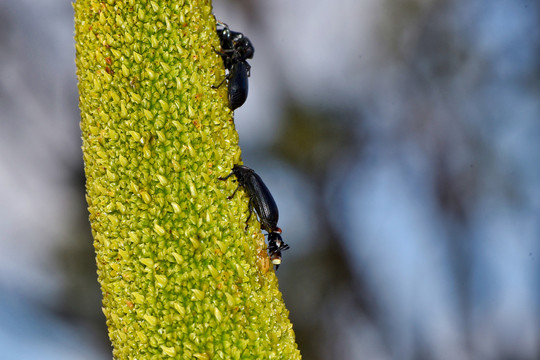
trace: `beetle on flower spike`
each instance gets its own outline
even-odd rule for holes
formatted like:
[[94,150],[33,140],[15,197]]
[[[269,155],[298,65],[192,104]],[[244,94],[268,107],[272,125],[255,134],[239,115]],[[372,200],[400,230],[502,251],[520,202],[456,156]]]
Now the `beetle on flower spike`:
[[248,79],[251,67],[246,60],[252,58],[254,54],[254,48],[250,40],[241,33],[230,30],[227,24],[217,21],[218,26],[217,31],[220,41],[221,50],[216,52],[221,55],[225,68],[228,72],[224,80],[213,88],[219,88],[225,80],[228,80],[228,93],[229,107],[234,110],[244,104],[247,98],[248,92]]
[[277,225],[279,217],[279,213],[278,208],[273,197],[259,175],[255,173],[252,169],[244,165],[235,165],[230,174],[225,177],[217,178],[220,180],[226,180],[234,174],[238,182],[238,186],[233,193],[228,199],[232,199],[241,186],[249,197],[249,201],[248,205],[249,213],[246,223],[246,230],[252,213],[255,212],[259,218],[262,229],[268,232],[268,251],[271,260],[277,270],[281,263],[282,257],[281,252],[290,248],[284,243],[280,235],[282,231]]

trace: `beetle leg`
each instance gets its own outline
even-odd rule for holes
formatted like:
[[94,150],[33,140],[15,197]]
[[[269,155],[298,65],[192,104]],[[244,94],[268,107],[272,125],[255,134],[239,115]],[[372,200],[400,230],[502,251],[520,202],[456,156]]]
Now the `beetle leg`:
[[218,51],[213,45],[212,47],[214,51],[214,52],[221,56],[222,56],[226,55],[230,53],[234,53],[236,51],[233,49],[222,49]]
[[230,200],[231,199],[232,199],[240,187],[240,186],[239,184],[235,190],[232,195],[231,195],[226,198]]
[[[218,180],[222,180],[222,181],[226,180],[234,174],[234,172],[231,172],[231,173],[224,177],[218,177]],[[227,197],[228,200],[232,199],[240,187],[241,186],[240,183],[234,191],[233,194]]]
[[231,177],[234,173],[235,172],[231,172],[231,173],[224,177],[218,177],[219,180],[226,180]]
[[210,86],[214,89],[218,89],[225,81],[226,80],[228,79],[228,73],[221,82],[216,86],[217,85],[214,85]]

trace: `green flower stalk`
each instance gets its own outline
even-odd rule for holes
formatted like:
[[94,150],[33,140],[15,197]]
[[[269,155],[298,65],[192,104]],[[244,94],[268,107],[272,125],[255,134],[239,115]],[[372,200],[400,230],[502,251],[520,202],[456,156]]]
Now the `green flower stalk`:
[[290,321],[266,252],[265,241],[254,216],[250,222],[248,232],[244,231],[248,199],[242,191],[233,200],[226,200],[237,185],[232,181],[219,181],[218,177],[229,173],[234,164],[240,163],[240,150],[231,112],[227,106],[227,88],[211,89],[225,77],[222,61],[213,49],[220,49],[210,1],[199,0],[155,1],[79,0],[75,3],[76,57],[88,204],[105,313],[115,359],[300,359]]

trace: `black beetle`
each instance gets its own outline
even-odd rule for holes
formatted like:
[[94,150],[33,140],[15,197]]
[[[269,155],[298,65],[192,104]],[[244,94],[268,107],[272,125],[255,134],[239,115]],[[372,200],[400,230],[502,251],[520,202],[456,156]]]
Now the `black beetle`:
[[229,81],[228,95],[229,105],[232,110],[234,110],[242,105],[246,101],[248,93],[248,79],[251,67],[246,60],[252,58],[254,53],[254,47],[248,38],[239,32],[231,31],[227,25],[221,22],[217,24],[222,26],[216,30],[220,40],[221,50],[216,52],[221,55],[224,65],[228,72],[224,80],[218,85],[212,87],[219,88],[225,80]]
[[224,66],[228,69],[230,69],[234,62],[247,60],[253,58],[254,52],[254,47],[249,39],[241,33],[230,30],[227,24],[217,21],[218,25],[221,25],[221,29],[217,29],[218,36],[220,40],[221,51],[217,53],[223,57]]
[[[224,80],[228,79],[229,83],[228,92],[228,99],[231,110],[234,110],[244,104],[247,98],[248,92],[248,80],[249,74],[248,74],[250,66],[247,62],[238,62],[233,64],[229,72]],[[213,88],[219,88],[223,82],[218,85]]]
[[220,177],[219,180],[226,180],[233,175],[235,175],[239,185],[228,199],[232,199],[240,187],[243,187],[249,197],[249,203],[248,205],[250,213],[246,221],[246,230],[247,228],[247,222],[249,221],[252,211],[256,212],[260,220],[262,228],[269,233],[282,231],[277,226],[279,215],[278,208],[270,192],[259,175],[255,173],[252,169],[244,165],[234,165],[231,173],[225,177]]
[[284,243],[280,235],[282,231],[277,225],[279,217],[278,208],[270,192],[259,175],[255,173],[252,169],[244,165],[235,165],[230,174],[225,177],[219,177],[218,180],[226,180],[233,175],[237,177],[238,185],[233,194],[227,198],[232,199],[240,187],[243,187],[249,198],[248,209],[249,207],[249,214],[245,225],[247,230],[249,220],[253,211],[258,215],[262,229],[268,232],[268,253],[273,264],[278,268],[281,263],[281,251],[289,249],[288,245]]

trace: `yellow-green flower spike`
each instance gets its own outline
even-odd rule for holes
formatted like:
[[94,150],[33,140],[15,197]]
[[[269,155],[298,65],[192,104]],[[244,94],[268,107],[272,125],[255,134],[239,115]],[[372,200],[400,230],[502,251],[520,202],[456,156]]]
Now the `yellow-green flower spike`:
[[224,79],[222,59],[214,51],[219,45],[210,1],[182,0],[169,1],[159,0],[77,0],[75,4],[75,23],[76,57],[88,204],[104,307],[115,359],[300,359],[290,321],[280,293],[275,275],[269,266],[259,225],[253,216],[248,231],[244,232],[248,200],[245,195],[227,201],[236,184],[217,180],[241,160],[238,138],[228,105],[226,85],[217,90],[211,87]]

